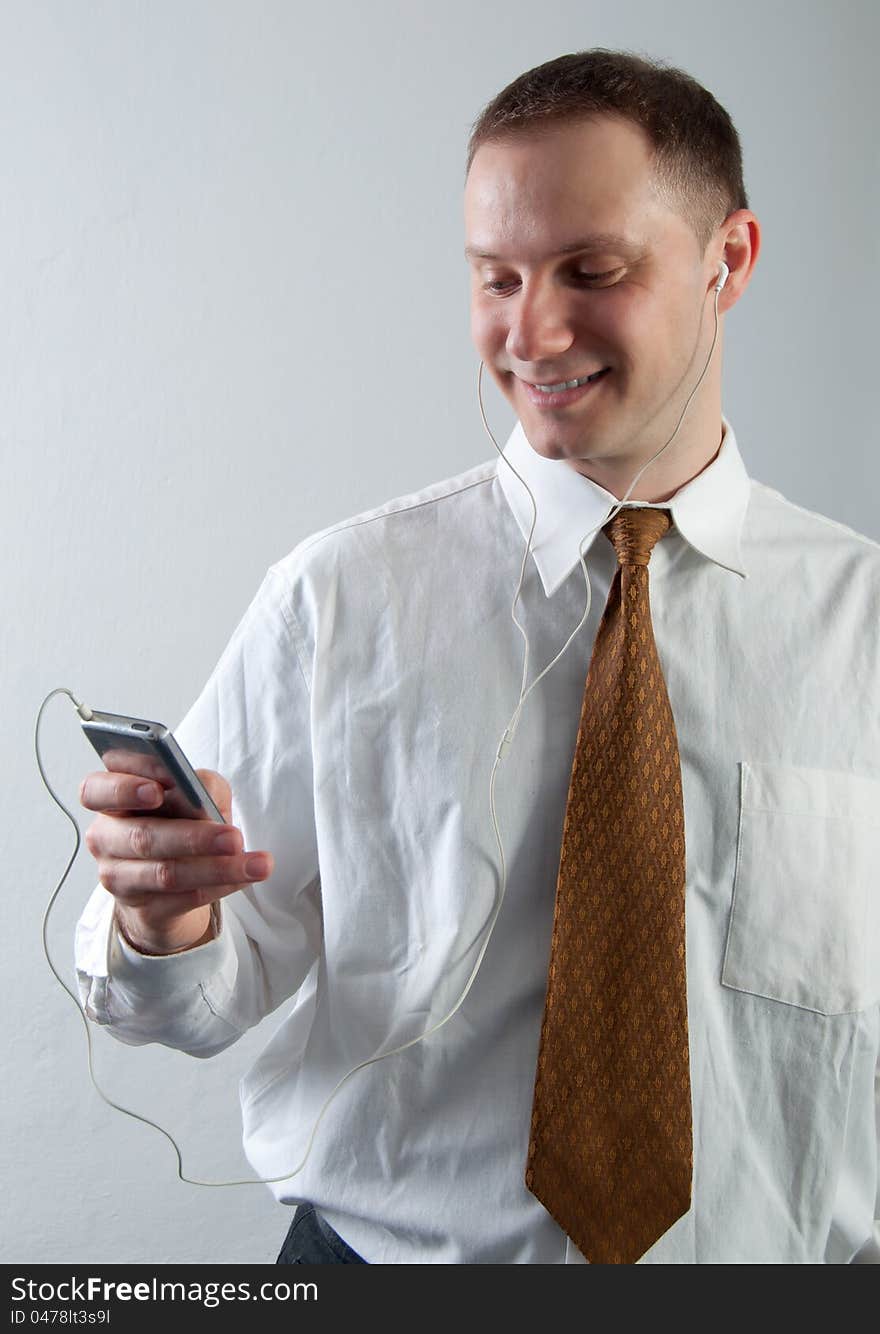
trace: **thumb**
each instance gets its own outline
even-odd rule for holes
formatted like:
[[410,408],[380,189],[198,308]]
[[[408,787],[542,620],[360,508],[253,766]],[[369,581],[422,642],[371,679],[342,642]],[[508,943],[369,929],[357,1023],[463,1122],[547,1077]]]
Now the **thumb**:
[[232,813],[232,790],[228,781],[218,772],[206,769],[195,769],[196,773],[221,813],[226,824],[233,824]]

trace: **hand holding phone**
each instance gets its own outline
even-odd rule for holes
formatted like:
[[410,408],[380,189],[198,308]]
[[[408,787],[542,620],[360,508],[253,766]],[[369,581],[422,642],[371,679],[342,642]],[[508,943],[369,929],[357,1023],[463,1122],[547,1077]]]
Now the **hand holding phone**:
[[100,812],[85,833],[85,843],[98,864],[100,882],[116,899],[116,917],[125,939],[143,954],[169,954],[191,948],[211,938],[211,905],[217,900],[271,875],[275,862],[270,852],[244,853],[242,833],[231,823],[232,787],[221,774],[205,769],[194,770],[169,730],[161,724],[127,716],[95,712],[82,727],[105,763],[105,770],[88,774],[80,787],[80,803],[87,809]]

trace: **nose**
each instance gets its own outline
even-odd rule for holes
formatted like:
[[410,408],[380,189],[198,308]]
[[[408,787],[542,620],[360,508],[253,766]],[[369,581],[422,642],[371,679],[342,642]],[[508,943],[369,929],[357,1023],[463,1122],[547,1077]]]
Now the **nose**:
[[520,363],[547,364],[568,349],[574,341],[573,323],[565,295],[552,291],[549,283],[524,285],[515,301],[510,305],[511,319],[506,345],[508,354]]

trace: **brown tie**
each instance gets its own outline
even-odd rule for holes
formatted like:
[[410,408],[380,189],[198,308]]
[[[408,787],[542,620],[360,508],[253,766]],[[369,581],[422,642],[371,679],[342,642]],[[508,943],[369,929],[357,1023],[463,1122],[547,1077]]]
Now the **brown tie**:
[[546,997],[538,1057],[525,1183],[591,1263],[635,1263],[691,1205],[692,1129],[685,953],[685,839],[680,760],[673,716],[652,630],[647,567],[653,546],[672,524],[670,510],[624,507],[604,527],[619,560],[596,637],[586,683],[565,814]]

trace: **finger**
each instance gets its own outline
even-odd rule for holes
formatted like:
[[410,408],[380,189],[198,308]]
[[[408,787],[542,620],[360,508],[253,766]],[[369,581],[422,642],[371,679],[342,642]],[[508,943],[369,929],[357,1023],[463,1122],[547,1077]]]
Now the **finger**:
[[139,906],[134,900],[145,895],[204,892],[202,898],[191,906],[200,906],[221,896],[213,891],[225,888],[228,893],[269,878],[275,862],[270,853],[259,852],[233,856],[177,858],[143,862],[115,859],[98,862],[100,880],[105,888],[130,906]]
[[164,794],[161,784],[155,781],[144,780],[142,776],[115,772],[99,771],[87,775],[81,783],[79,794],[80,802],[86,809],[104,812],[155,808],[161,804]]
[[147,860],[239,853],[243,850],[243,835],[234,825],[221,826],[212,821],[156,818],[147,815],[130,818],[122,815],[99,815],[87,831],[85,839],[88,848],[94,857]]
[[229,782],[220,773],[207,769],[195,769],[196,773],[212,799],[217,806],[227,824],[232,824],[232,792]]
[[134,933],[143,928],[149,931],[160,931],[189,914],[246,888],[246,885],[204,887],[187,892],[169,893],[145,892],[118,893],[114,895],[117,913],[130,922],[133,918],[138,925]]

